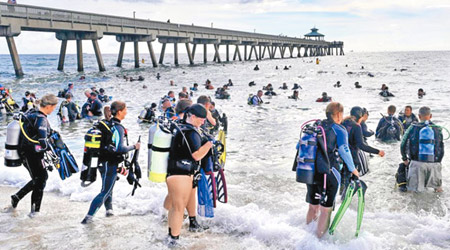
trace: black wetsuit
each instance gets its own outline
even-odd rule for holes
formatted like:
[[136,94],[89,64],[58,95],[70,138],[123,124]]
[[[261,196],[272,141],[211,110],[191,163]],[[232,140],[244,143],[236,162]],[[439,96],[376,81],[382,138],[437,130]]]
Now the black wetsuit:
[[89,98],[88,99],[84,105],[83,105],[81,114],[82,118],[84,118],[89,117],[88,112],[91,111],[94,117],[95,116],[101,116],[102,114],[102,104],[97,98],[93,100]]
[[383,141],[387,141],[396,140],[400,141],[400,137],[403,132],[403,128],[400,121],[392,115],[389,115],[389,116],[381,118],[378,124],[376,131],[376,138],[380,139]]
[[371,130],[369,130],[365,122],[364,121],[360,124],[364,138],[364,140],[367,140],[367,138],[373,136],[374,134],[375,133]]
[[48,144],[47,140],[51,134],[52,130],[47,119],[47,115],[36,109],[31,109],[26,113],[22,119],[24,130],[28,137],[29,137],[33,140],[39,141],[39,145],[29,141],[29,140],[22,135],[20,139],[20,155],[23,161],[23,163],[29,172],[32,179],[22,188],[15,194],[19,200],[32,191],[31,202],[32,210],[39,213],[44,190],[48,176],[47,170],[43,164],[44,153],[47,148],[48,150]]
[[[409,160],[419,161],[419,154],[420,134],[420,130],[424,127],[426,123],[422,122],[417,124],[412,124],[406,132],[401,144],[401,149],[402,161]],[[443,137],[441,128],[437,127],[430,121],[429,123],[434,133],[434,162],[441,162],[444,155],[444,148]]]
[[67,108],[68,112],[69,121],[71,122],[75,121],[78,117],[79,116],[79,112],[75,103],[71,102],[63,101],[61,104],[58,114],[62,120],[62,108],[65,107]]
[[[196,168],[197,168],[198,164],[192,157],[192,153],[196,152],[203,145],[201,136],[197,129],[190,124],[184,124],[180,126],[182,133],[178,129],[173,138],[169,155],[168,176],[173,175],[193,175]],[[182,162],[186,163],[185,167],[181,167]],[[193,167],[187,167],[190,163]]]

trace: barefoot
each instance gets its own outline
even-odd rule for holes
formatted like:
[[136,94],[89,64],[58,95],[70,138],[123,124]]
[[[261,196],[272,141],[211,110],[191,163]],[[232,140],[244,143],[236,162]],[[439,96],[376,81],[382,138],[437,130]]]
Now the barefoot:
[[443,191],[442,187],[438,187],[440,188],[436,188],[435,191],[437,193],[439,193],[443,192]]

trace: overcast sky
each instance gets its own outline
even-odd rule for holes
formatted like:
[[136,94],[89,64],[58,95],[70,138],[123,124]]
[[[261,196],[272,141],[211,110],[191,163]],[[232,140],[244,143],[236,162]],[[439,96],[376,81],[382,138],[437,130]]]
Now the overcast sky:
[[[25,4],[121,16],[132,17],[135,10],[137,18],[165,21],[170,18],[172,23],[192,24],[206,26],[210,26],[212,22],[214,27],[228,29],[256,32],[278,35],[282,34],[290,36],[300,37],[309,32],[310,28],[316,26],[321,33],[325,34],[325,39],[330,41],[337,40],[344,41],[346,51],[394,51],[417,50],[450,50],[450,0],[444,0],[208,0],[96,0],[92,1],[82,0],[16,0],[21,4]],[[54,33],[24,32],[15,40],[20,54],[36,53],[53,54],[59,53],[60,44],[56,39]],[[114,37],[106,36],[99,42],[103,53],[118,53],[119,46]],[[0,54],[9,53],[4,39],[0,44]],[[85,42],[84,53],[93,53],[91,43]],[[68,53],[75,53],[75,42],[69,42]],[[130,43],[126,49],[126,53],[132,53],[132,47]],[[160,49],[159,45],[155,44],[155,49]]]

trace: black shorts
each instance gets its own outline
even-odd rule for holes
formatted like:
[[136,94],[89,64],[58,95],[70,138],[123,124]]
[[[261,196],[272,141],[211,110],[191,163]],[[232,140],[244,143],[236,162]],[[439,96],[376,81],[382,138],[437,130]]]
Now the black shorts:
[[194,169],[193,169],[195,166],[190,167],[192,168],[180,167],[180,165],[177,165],[177,161],[173,160],[169,160],[168,164],[167,177],[174,175],[184,175],[189,176],[194,174]]
[[335,169],[329,174],[327,174],[326,181],[326,187],[325,198],[323,199],[320,198],[322,194],[324,187],[324,175],[318,173],[315,177],[315,184],[307,184],[307,189],[306,202],[312,205],[320,205],[324,207],[333,207],[336,196],[339,188],[340,176],[339,172]]

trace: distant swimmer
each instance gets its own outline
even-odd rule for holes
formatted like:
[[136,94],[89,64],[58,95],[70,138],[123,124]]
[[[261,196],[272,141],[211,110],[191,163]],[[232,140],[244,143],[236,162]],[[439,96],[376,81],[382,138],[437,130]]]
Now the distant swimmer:
[[286,83],[282,83],[284,84],[280,87],[279,88],[279,89],[286,90],[288,89],[288,87]]
[[277,65],[275,68],[277,71],[279,69]]
[[259,69],[258,65],[257,64],[254,68],[255,71],[258,71]]
[[316,58],[316,63],[318,66],[320,62],[319,58]]
[[233,86],[233,83],[231,79],[229,79],[227,85],[228,87]]
[[138,77],[138,81],[144,81],[145,79],[143,76],[139,75]]
[[252,86],[256,86],[256,83],[253,81],[251,81],[251,83],[250,81],[248,85],[251,87]]
[[264,88],[262,89],[267,91],[263,94],[265,95],[268,96],[276,96],[277,94],[273,91],[273,87],[272,84],[269,83],[266,87],[262,87]]
[[193,87],[190,88],[191,91],[198,91],[198,85],[199,84],[195,83],[194,82]]
[[322,95],[322,97],[317,99],[316,102],[330,102],[332,101],[332,97],[328,96],[326,92],[323,92]]
[[364,66],[361,66],[361,69],[365,69]]
[[161,77],[160,72],[159,74],[158,72],[156,76],[156,77],[158,81]]
[[369,78],[370,77],[374,77],[374,75],[372,73],[368,73]]
[[340,88],[342,86],[340,82],[341,81],[337,81],[337,83],[333,85],[335,88]]
[[170,80],[170,86],[177,86],[175,85],[173,80]]
[[355,84],[355,88],[362,88],[362,86],[358,83],[360,82],[355,82],[354,86]]
[[288,99],[292,99],[297,100],[299,99],[299,92],[296,90],[294,90],[293,95],[289,96],[288,95]]
[[208,81],[207,82],[205,86],[206,89],[210,90],[214,89],[214,86],[210,83],[212,82]]
[[216,90],[215,97],[218,99],[228,99],[230,98],[230,94],[226,91],[227,89],[227,85],[225,85],[221,88],[219,88]]
[[258,90],[257,94],[255,95],[250,94],[249,98],[248,99],[248,104],[251,105],[255,106],[263,104],[263,100],[261,98],[263,94],[263,92],[262,90]]
[[395,97],[395,95],[393,95],[390,91],[389,93],[389,88],[386,86],[379,94],[380,96],[385,97]]
[[292,89],[292,90],[301,89],[303,88],[299,85],[300,84],[294,83],[294,85]]
[[282,69],[285,70],[289,70],[288,66],[286,66]]
[[394,115],[396,111],[396,107],[394,105],[390,105],[387,111],[388,115],[381,118],[376,129],[376,135],[375,133],[376,138],[382,140],[380,141],[386,142],[395,141],[395,140],[399,141],[401,140],[401,136],[403,133],[403,126],[401,122]]
[[387,85],[386,84],[382,84],[381,89],[382,91],[386,89],[387,87]]
[[421,87],[418,91],[418,98],[420,99],[424,98],[422,97],[426,95],[426,94],[422,88]]

